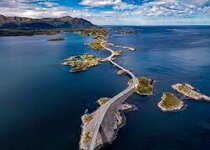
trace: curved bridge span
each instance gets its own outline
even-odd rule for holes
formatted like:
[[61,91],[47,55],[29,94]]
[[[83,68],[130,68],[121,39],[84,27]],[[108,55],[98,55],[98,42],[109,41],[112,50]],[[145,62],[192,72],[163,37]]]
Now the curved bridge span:
[[[108,138],[111,137],[113,137],[114,133],[113,127],[114,125],[113,120],[112,122],[114,116],[114,112],[119,109],[119,107],[129,96],[133,94],[135,87],[137,87],[139,83],[138,80],[132,72],[126,69],[113,61],[112,59],[115,55],[115,51],[109,48],[104,45],[104,41],[102,41],[101,44],[102,47],[107,50],[111,52],[111,54],[107,59],[109,62],[121,70],[125,72],[130,76],[133,81],[132,85],[131,85],[123,91],[118,94],[112,98],[106,103],[97,110],[97,114],[94,114],[98,116],[93,117],[98,119],[94,121],[94,123],[93,132],[91,142],[88,148],[88,150],[94,150],[99,142],[103,143],[107,141],[111,141],[112,140]],[[107,135],[112,135],[110,136],[105,136]]]

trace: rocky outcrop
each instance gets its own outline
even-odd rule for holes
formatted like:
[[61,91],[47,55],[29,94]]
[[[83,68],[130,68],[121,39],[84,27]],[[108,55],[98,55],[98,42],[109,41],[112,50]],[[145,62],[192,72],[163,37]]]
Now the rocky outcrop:
[[172,84],[172,88],[182,94],[190,98],[197,100],[203,100],[210,101],[210,97],[201,93],[195,88],[191,85],[186,83],[178,83],[173,85]]
[[173,94],[168,92],[165,92],[165,94],[164,92],[160,102],[158,103],[158,107],[163,111],[172,111],[181,110],[184,106],[184,102],[178,98]]

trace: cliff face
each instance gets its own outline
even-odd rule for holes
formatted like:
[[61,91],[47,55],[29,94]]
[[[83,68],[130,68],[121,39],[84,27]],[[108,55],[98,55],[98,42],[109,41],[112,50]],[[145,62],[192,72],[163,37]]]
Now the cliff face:
[[13,28],[24,29],[45,29],[62,28],[66,28],[75,29],[82,28],[86,28],[97,27],[94,25],[90,22],[81,18],[73,18],[69,16],[67,16],[59,18],[48,18],[36,19],[21,17],[8,17],[1,15],[0,16],[0,28],[9,29]]

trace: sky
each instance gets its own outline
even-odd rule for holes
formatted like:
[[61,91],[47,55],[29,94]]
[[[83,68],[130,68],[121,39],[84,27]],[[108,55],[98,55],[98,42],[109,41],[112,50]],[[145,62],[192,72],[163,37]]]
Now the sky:
[[36,18],[70,16],[74,17],[83,18],[88,20],[97,25],[198,25],[196,24],[205,25],[210,25],[210,0],[0,0],[0,14],[8,16],[16,16]]

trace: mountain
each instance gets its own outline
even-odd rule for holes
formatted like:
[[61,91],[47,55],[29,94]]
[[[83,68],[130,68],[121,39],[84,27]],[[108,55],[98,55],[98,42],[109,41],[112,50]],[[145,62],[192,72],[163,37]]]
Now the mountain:
[[2,15],[0,15],[0,29],[53,29],[60,28],[77,29],[86,28],[97,27],[90,22],[81,18],[73,18],[69,16],[67,16],[59,18],[47,18],[35,19],[23,17],[9,17]]

